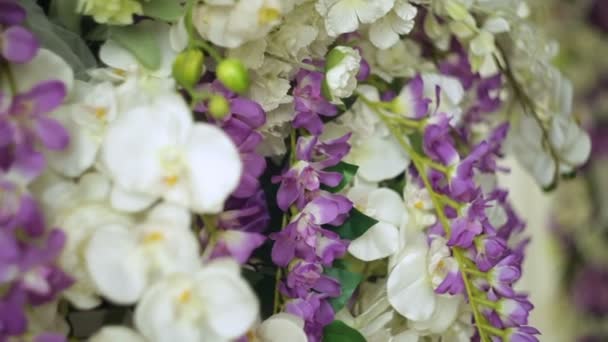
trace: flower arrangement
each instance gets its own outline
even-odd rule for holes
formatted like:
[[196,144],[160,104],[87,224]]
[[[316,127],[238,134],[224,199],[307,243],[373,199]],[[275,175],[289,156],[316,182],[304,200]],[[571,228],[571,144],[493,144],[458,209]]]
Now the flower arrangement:
[[[545,189],[555,188],[562,176],[572,176],[590,154],[590,139],[571,114],[572,86],[551,63],[558,50],[529,22],[530,9],[523,0],[186,0],[88,0],[26,1],[0,0],[0,245],[0,337],[56,342],[72,338],[88,338],[92,341],[537,341],[539,331],[527,324],[532,303],[513,287],[520,277],[526,239],[523,222],[509,204],[508,191],[498,185],[495,174],[509,171],[499,164],[504,155],[514,154]],[[75,317],[101,308],[104,319],[88,334]]]

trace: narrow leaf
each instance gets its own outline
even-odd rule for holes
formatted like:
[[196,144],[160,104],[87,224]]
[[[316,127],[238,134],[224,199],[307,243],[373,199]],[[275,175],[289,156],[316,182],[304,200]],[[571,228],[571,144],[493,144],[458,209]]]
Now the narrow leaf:
[[158,19],[171,22],[178,20],[184,13],[184,8],[180,5],[178,1],[164,0],[151,0],[142,4],[144,13],[147,16]]
[[161,53],[158,41],[156,36],[151,29],[147,22],[142,22],[137,25],[123,27],[115,26],[110,28],[110,38],[133,54],[144,67],[151,70],[155,70],[159,68],[161,63]]
[[326,342],[366,342],[366,340],[360,332],[350,327],[343,322],[338,320],[336,320],[324,328],[324,332],[323,341]]
[[344,239],[353,240],[364,234],[367,230],[378,222],[378,221],[364,214],[354,207],[349,213],[349,217],[341,226],[336,228],[335,231]]
[[332,167],[325,169],[327,171],[338,172],[342,174],[343,176],[341,183],[335,187],[331,188],[325,188],[325,190],[335,193],[340,191],[346,187],[351,182],[357,171],[359,167],[357,165],[353,165],[345,162],[340,162],[340,163]]
[[343,308],[350,299],[363,278],[361,274],[351,272],[345,269],[335,268],[326,268],[324,272],[327,275],[339,281],[341,288],[341,293],[339,297],[330,299],[330,303],[334,309],[335,312],[337,312]]

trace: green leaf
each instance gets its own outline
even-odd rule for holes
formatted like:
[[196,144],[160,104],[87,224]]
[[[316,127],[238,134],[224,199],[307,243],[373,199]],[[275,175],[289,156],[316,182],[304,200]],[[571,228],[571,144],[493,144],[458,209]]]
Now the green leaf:
[[333,167],[326,168],[325,171],[338,172],[342,174],[343,176],[342,180],[338,186],[331,188],[324,188],[328,191],[334,193],[338,192],[345,188],[351,182],[357,171],[359,167],[357,165],[353,165],[345,162],[341,162]]
[[366,342],[366,340],[360,332],[350,327],[341,321],[336,320],[324,328],[323,335],[323,342]]
[[337,312],[343,308],[352,296],[355,290],[363,279],[363,276],[360,274],[351,272],[347,270],[339,268],[325,268],[324,273],[329,276],[339,281],[341,288],[341,294],[339,297],[330,299],[330,303],[334,309],[335,312]]
[[50,17],[58,22],[66,28],[71,31],[77,34],[80,34],[80,29],[81,15],[77,11],[78,0],[52,0],[49,8],[50,12]]
[[378,222],[378,221],[364,214],[354,207],[349,213],[349,217],[341,226],[336,228],[335,231],[344,239],[353,240],[364,234],[367,230]]
[[171,22],[175,21],[181,17],[184,13],[184,8],[180,5],[178,1],[164,0],[151,0],[143,3],[143,10],[145,15],[154,18],[162,20]]
[[120,27],[116,26],[110,28],[110,38],[133,54],[140,63],[146,68],[151,70],[155,70],[159,68],[161,63],[161,53],[158,41],[153,29],[149,26],[153,23],[150,21],[145,21],[133,26]]

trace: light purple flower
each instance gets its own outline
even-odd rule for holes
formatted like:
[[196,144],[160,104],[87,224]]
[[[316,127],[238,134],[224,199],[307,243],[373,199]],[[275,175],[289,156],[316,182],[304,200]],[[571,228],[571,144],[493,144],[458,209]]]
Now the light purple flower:
[[24,8],[15,2],[8,0],[0,0],[0,25],[7,26],[18,25],[24,22],[26,16],[26,12]]
[[217,240],[210,258],[215,258],[229,256],[233,257],[238,262],[242,264],[246,263],[249,259],[254,250],[261,246],[267,238],[264,235],[257,233],[234,230],[225,230],[217,233]]
[[46,81],[40,83],[27,92],[14,97],[8,114],[10,119],[13,124],[13,142],[17,144],[22,144],[35,138],[47,148],[53,150],[61,150],[67,147],[69,143],[69,136],[67,131],[58,121],[47,116],[52,111],[62,104],[66,95],[66,89],[63,83],[58,81]]
[[298,298],[288,301],[285,306],[285,311],[301,318],[305,321],[305,331],[307,334],[310,342],[321,342],[323,327],[333,321],[335,313],[327,300],[327,295],[312,292],[303,298]]
[[296,128],[304,128],[314,135],[320,135],[323,130],[323,122],[320,116],[329,117],[335,116],[338,112],[336,107],[325,99],[322,94],[322,85],[324,74],[315,71],[301,70],[296,74],[296,85],[293,91],[296,115],[292,124]]
[[452,165],[458,162],[460,158],[456,149],[454,141],[450,134],[451,128],[449,122],[449,117],[445,114],[440,114],[436,117],[436,121],[426,126],[423,137],[423,147],[425,154],[432,159],[445,165]]
[[341,291],[340,284],[337,280],[323,274],[323,267],[319,264],[302,260],[298,260],[290,265],[288,274],[285,282],[281,286],[281,290],[283,294],[292,298],[300,297],[301,298],[305,297],[313,290],[319,293],[324,293],[331,297],[335,297],[339,296]]

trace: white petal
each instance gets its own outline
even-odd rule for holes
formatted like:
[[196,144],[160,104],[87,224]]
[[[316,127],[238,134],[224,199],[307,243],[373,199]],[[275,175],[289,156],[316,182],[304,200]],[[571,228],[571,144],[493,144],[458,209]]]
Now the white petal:
[[129,51],[125,49],[117,43],[111,40],[107,40],[100,48],[99,57],[102,62],[108,66],[118,70],[133,71],[138,69],[139,65],[137,60]]
[[70,142],[67,148],[62,151],[47,151],[49,164],[56,172],[68,177],[77,177],[93,165],[95,161],[100,145],[100,139],[92,135],[85,129],[76,123],[72,118],[74,111],[79,110],[80,106],[73,106],[69,105],[61,108],[53,114],[53,117],[59,121],[68,130],[70,137]]
[[89,339],[89,342],[114,342],[118,341],[123,342],[145,342],[144,338],[135,331],[129,328],[121,326],[105,326],[98,332]]
[[373,210],[373,217],[378,220],[389,223],[395,226],[399,226],[402,222],[405,211],[405,206],[402,199],[398,193],[391,189],[385,188],[380,188],[371,192],[368,198],[367,209]]
[[346,1],[342,1],[345,3],[355,8],[359,19],[363,23],[372,23],[384,16],[394,7],[395,0],[376,0],[372,1],[358,2]]
[[446,331],[454,322],[458,316],[460,305],[462,302],[462,296],[455,296],[444,295],[440,296],[437,296],[437,302],[435,310],[431,318],[425,321],[414,321],[410,322],[410,326],[415,329],[427,333],[436,334],[440,334]]
[[167,203],[161,203],[153,208],[147,215],[147,220],[152,221],[150,222],[157,221],[170,222],[174,226],[186,228],[189,228],[191,223],[191,216],[189,211],[185,208]]
[[202,297],[210,314],[207,319],[207,323],[213,330],[217,334],[227,339],[233,339],[241,336],[248,331],[255,322],[257,318],[259,310],[257,298],[248,284],[240,275],[235,276],[225,272],[214,272],[211,274],[202,271],[197,276],[198,291]]
[[360,142],[360,144],[352,149],[348,159],[354,164],[359,166],[359,175],[369,182],[378,182],[396,177],[406,169],[409,164],[409,158],[398,143],[393,137],[384,138],[378,137],[372,137]]
[[369,33],[369,39],[377,48],[382,49],[387,49],[393,46],[399,39],[399,35],[392,29],[391,24],[388,18],[384,18],[375,23],[371,25]]
[[265,320],[258,329],[257,332],[258,337],[264,342],[281,342],[285,341],[294,342],[305,342],[308,340],[306,335],[303,330],[304,324],[303,320],[296,316],[286,313],[280,313],[272,316]]
[[170,30],[170,43],[173,50],[178,51],[183,51],[187,46],[189,38],[188,33],[185,26],[185,18],[181,18],[178,22],[173,25]]
[[110,200],[112,207],[119,210],[132,213],[141,211],[149,207],[156,200],[156,196],[146,194],[127,191],[123,189],[118,185],[114,185],[111,191]]
[[108,130],[102,152],[103,160],[114,181],[127,191],[138,192],[153,195],[160,195],[165,189],[162,183],[161,152],[168,148],[178,148],[185,143],[192,124],[191,113],[183,99],[176,94],[168,94],[158,98],[148,106],[135,108],[126,113],[112,124]]
[[392,342],[416,342],[420,341],[420,336],[414,331],[409,330],[411,331],[407,331],[400,333],[394,337],[391,341]]
[[391,270],[387,282],[387,287],[388,299],[395,310],[405,317],[411,320],[424,320],[429,319],[435,310],[436,301],[436,297],[429,278],[427,272],[428,263],[427,259],[428,247],[425,246],[425,240],[423,234],[418,234],[411,242],[407,244],[405,249],[401,252],[395,267]]
[[393,254],[397,249],[399,245],[399,231],[394,225],[383,222],[378,222],[361,236],[351,242],[348,248],[349,253],[361,260],[366,261],[378,260]]
[[79,195],[82,199],[90,201],[98,201],[100,202],[106,200],[109,196],[111,188],[111,184],[109,179],[106,176],[96,172],[85,173],[80,179],[79,182],[79,190],[78,188]]
[[220,129],[207,124],[199,123],[193,127],[186,151],[189,168],[189,172],[191,204],[191,209],[198,213],[216,213],[222,210],[224,202],[235,189],[240,181],[242,166],[238,151],[228,136]]
[[21,64],[11,64],[12,73],[17,76],[17,88],[19,92],[24,92],[28,91],[34,86],[43,81],[56,80],[63,82],[69,94],[74,84],[74,74],[71,67],[60,57],[51,51],[43,48],[39,50],[37,54],[29,63]]
[[325,19],[325,23],[326,29],[329,35],[334,37],[344,33],[355,31],[359,25],[359,20],[357,16],[357,13],[347,1],[340,1],[330,8]]
[[[196,302],[196,294],[191,294],[192,298],[183,302],[179,297],[184,293],[193,291],[194,284],[191,277],[185,274],[175,274],[158,282],[148,289],[140,301],[135,311],[134,320],[137,328],[148,341],[168,342],[175,341],[193,342],[202,341],[200,319],[193,321],[202,313]],[[215,335],[205,334],[205,340],[215,341]],[[180,313],[186,314],[179,318]]]
[[91,238],[86,248],[85,255],[88,270],[94,282],[104,296],[117,303],[124,304],[134,304],[141,295],[146,285],[146,274],[145,263],[135,251],[136,247],[135,238],[124,225],[108,225],[98,229]]

